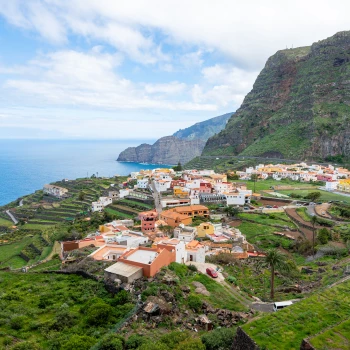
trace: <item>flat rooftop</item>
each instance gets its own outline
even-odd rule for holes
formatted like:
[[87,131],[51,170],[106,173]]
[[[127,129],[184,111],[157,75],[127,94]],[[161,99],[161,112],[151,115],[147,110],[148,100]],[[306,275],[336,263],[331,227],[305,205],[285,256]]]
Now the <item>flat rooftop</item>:
[[139,267],[127,264],[121,262],[117,262],[117,263],[112,265],[106,269],[105,270],[106,272],[118,274],[123,276],[126,277],[132,276],[132,275],[140,270],[142,270],[142,267]]
[[139,263],[148,264],[154,260],[157,255],[157,252],[145,250],[143,250],[138,249],[136,250],[126,258],[126,260],[131,261],[137,262]]

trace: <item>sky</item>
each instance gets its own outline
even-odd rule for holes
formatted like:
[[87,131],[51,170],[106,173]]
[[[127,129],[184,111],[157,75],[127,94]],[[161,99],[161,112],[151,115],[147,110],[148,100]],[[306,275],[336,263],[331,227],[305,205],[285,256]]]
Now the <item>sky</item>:
[[344,30],[350,30],[350,1],[300,0],[231,1],[221,0],[147,0],[142,1],[92,0],[0,0],[0,138],[99,139],[156,139],[201,121],[238,109],[269,56],[281,49],[309,45]]

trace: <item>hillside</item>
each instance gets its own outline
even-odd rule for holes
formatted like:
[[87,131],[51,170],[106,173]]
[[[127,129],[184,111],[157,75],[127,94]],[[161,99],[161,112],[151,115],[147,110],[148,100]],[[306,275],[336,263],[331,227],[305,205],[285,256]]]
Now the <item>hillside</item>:
[[228,113],[221,116],[215,117],[205,121],[197,123],[192,126],[182,130],[181,129],[171,136],[166,136],[159,139],[152,145],[146,144],[142,144],[136,147],[130,147],[121,152],[117,160],[122,161],[157,164],[177,164],[178,162],[185,163],[200,155],[208,138],[221,131],[225,126],[232,113]]
[[350,129],[349,125],[350,113],[350,31],[338,33],[331,37],[313,44],[309,47],[282,50],[270,57],[255,82],[252,90],[246,97],[234,117],[229,120],[225,129],[209,139],[203,151],[203,155],[216,155],[220,154],[233,155],[260,156],[301,159],[324,159],[330,156],[341,156],[347,159],[350,155]]
[[226,125],[228,120],[232,115],[234,113],[226,113],[226,114],[212,118],[203,122],[199,122],[190,127],[184,129],[180,129],[172,135],[178,138],[190,140],[197,139],[201,139],[206,141],[212,136],[224,129]]

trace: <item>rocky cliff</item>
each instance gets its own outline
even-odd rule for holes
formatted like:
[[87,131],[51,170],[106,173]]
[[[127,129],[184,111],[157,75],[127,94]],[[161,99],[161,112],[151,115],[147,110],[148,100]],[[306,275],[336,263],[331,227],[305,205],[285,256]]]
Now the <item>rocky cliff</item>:
[[156,164],[177,164],[179,161],[183,164],[200,155],[208,138],[221,131],[226,125],[227,121],[232,114],[231,112],[196,124],[188,128],[178,131],[171,136],[164,137],[158,140],[152,145],[146,144],[142,144],[137,147],[130,147],[121,152],[117,160],[122,161]]
[[202,155],[234,154],[264,156],[274,156],[299,159],[317,159],[340,155],[350,158],[350,31],[338,33],[331,37],[313,44],[309,47],[281,50],[269,58],[264,68],[256,79],[252,90],[245,98],[240,108],[228,122],[225,129],[208,140]]
[[188,140],[180,139],[174,136],[166,136],[156,141],[153,145],[143,144],[137,147],[130,147],[119,154],[118,161],[127,161],[143,163],[158,164],[176,164],[180,161],[183,164],[189,161],[196,156],[200,155],[205,145],[205,141],[200,139]]

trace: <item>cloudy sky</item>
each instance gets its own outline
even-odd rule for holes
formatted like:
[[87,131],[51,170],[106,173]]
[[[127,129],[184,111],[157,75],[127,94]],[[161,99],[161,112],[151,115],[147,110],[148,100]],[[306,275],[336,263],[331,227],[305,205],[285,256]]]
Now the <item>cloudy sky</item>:
[[248,1],[204,0],[128,0],[0,0],[0,138],[62,138],[155,139],[208,118],[236,110],[240,105],[246,93],[250,91],[256,77],[268,57],[280,49],[307,45],[343,30],[350,30],[350,2],[346,1],[252,0]]

